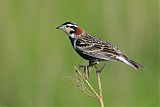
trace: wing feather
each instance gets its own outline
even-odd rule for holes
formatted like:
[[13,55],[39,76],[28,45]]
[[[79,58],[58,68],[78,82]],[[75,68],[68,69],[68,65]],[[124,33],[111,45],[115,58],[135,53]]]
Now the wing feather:
[[93,36],[85,36],[82,38],[77,40],[76,43],[76,48],[77,50],[82,52],[82,53],[95,58],[98,59],[105,60],[109,60],[116,59],[116,56],[118,56],[122,54],[120,50],[118,50],[118,48],[113,46],[112,44],[101,40]]

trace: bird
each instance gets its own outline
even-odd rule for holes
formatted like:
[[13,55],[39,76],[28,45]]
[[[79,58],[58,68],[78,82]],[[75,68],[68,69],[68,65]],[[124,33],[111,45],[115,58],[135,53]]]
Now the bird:
[[130,59],[124,54],[116,47],[111,43],[100,39],[95,36],[92,35],[88,33],[80,27],[80,26],[73,22],[66,22],[57,27],[55,28],[63,31],[67,34],[74,49],[82,58],[89,61],[89,66],[97,65],[99,62],[104,61],[119,61],[124,63],[136,69],[137,69],[144,66],[136,62],[131,59]]

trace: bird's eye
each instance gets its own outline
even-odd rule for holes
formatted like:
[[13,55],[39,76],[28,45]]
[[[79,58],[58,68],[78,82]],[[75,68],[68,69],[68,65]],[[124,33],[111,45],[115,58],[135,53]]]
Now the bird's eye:
[[70,26],[67,25],[66,27],[68,28]]
[[75,31],[70,31],[70,34],[73,34],[74,32]]

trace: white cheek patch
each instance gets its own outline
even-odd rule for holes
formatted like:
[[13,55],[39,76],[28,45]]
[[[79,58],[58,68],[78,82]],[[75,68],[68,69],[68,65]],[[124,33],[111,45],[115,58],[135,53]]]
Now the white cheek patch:
[[66,32],[70,32],[70,31],[67,27],[65,30]]
[[76,36],[73,34],[69,34],[70,37],[73,38]]

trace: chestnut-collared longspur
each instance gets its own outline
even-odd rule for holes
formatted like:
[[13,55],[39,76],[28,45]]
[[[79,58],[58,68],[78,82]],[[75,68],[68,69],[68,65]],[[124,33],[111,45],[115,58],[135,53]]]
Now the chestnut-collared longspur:
[[68,35],[72,45],[75,51],[83,58],[87,60],[89,60],[89,65],[93,65],[99,63],[101,61],[110,61],[108,60],[115,61],[119,61],[129,65],[130,66],[136,69],[140,68],[138,67],[143,67],[143,66],[132,60],[127,57],[116,47],[111,44],[112,43],[106,42],[96,37],[91,35],[86,32],[79,26],[75,23],[71,22],[65,22],[65,23],[57,27],[56,29],[62,30]]

